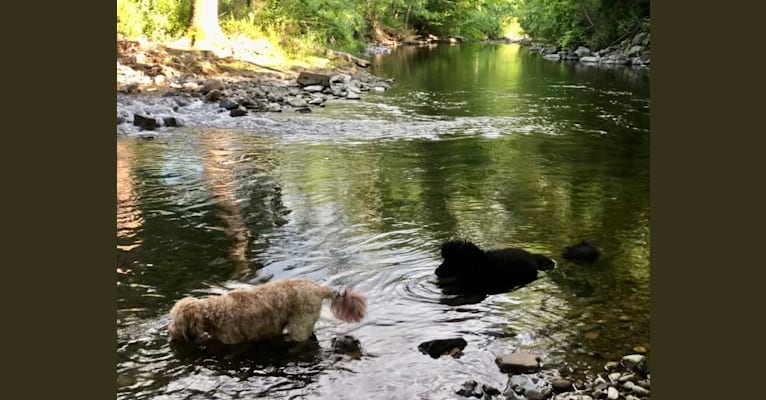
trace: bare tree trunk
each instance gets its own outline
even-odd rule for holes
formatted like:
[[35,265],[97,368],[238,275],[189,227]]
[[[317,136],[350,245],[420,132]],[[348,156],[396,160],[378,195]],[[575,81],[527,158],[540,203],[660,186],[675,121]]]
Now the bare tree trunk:
[[220,27],[218,20],[218,0],[193,0],[188,34],[191,38],[192,42],[192,46],[203,47],[224,39],[225,37]]

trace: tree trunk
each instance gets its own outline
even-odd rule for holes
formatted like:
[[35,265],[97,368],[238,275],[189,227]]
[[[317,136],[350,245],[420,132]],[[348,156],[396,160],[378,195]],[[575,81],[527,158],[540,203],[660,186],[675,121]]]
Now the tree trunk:
[[193,0],[188,34],[194,47],[203,47],[224,39],[225,37],[220,27],[218,20],[218,0]]

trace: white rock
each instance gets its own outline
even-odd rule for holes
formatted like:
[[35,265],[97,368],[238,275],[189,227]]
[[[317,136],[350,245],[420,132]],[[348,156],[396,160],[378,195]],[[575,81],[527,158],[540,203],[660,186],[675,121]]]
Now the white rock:
[[615,388],[610,386],[607,391],[607,399],[614,400],[618,399],[619,395],[619,392]]

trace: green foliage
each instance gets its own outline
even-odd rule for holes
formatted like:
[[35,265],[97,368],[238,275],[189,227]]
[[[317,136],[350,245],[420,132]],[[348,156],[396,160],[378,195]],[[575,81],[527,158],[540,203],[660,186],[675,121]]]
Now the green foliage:
[[[223,29],[230,35],[244,35],[254,39],[269,38],[289,52],[296,54],[309,54],[323,51],[325,47],[352,52],[360,51],[376,32],[403,35],[413,33],[424,34],[429,33],[439,36],[456,35],[471,39],[501,38],[515,17],[524,32],[535,39],[554,42],[564,47],[573,47],[583,44],[593,47],[603,47],[633,32],[649,14],[649,0],[355,0],[219,0],[220,21]],[[192,0],[117,0],[117,31],[128,37],[146,36],[151,39],[175,39],[185,32],[189,19]]]
[[519,18],[522,27],[528,34],[537,39],[554,42],[563,47],[573,47],[582,44],[598,48],[604,47],[635,31],[640,25],[644,19],[649,17],[649,0],[513,0],[514,12]]
[[135,38],[141,36],[154,39],[170,39],[179,37],[183,34],[187,26],[190,15],[191,0],[117,0],[117,32],[129,38]]

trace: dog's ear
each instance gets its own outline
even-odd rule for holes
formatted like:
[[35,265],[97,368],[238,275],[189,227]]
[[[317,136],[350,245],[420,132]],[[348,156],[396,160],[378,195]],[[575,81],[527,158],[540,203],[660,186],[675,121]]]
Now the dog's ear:
[[204,327],[204,311],[200,300],[192,297],[187,297],[178,301],[170,311],[171,321],[168,327],[170,341],[185,341],[192,342],[203,336],[205,332]]

